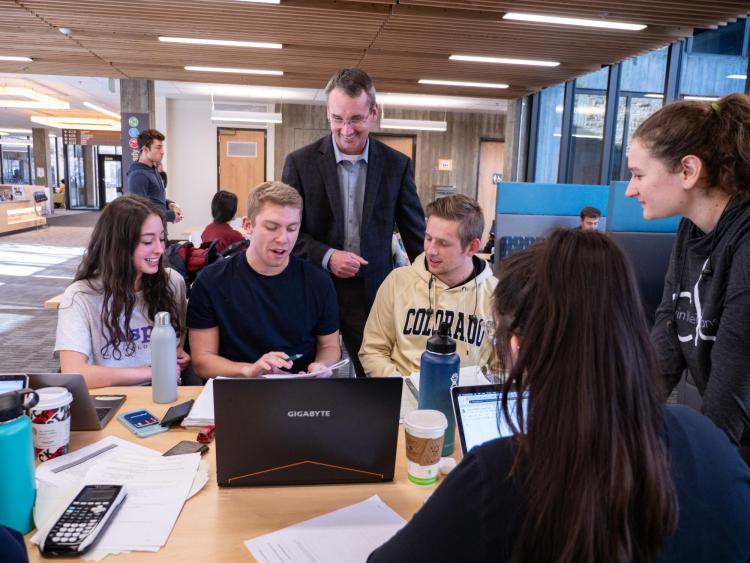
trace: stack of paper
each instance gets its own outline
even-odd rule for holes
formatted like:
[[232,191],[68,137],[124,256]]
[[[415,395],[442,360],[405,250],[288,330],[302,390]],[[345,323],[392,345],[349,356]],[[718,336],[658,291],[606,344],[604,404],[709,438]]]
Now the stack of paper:
[[277,563],[281,561],[288,563],[324,563],[334,561],[338,563],[360,563],[366,560],[371,552],[393,536],[407,522],[376,495],[364,501],[256,538],[246,541],[245,545],[260,563]]
[[189,413],[181,423],[182,427],[202,427],[210,424],[214,424],[214,410],[213,383],[214,379],[209,379],[196,399]]
[[76,452],[42,464],[36,471],[39,488],[35,520],[39,530],[30,541],[38,543],[42,535],[56,520],[64,509],[85,484],[120,484],[126,486],[127,496],[120,510],[93,550],[84,557],[90,560],[99,560],[109,554],[133,551],[158,551],[166,542],[185,501],[189,496],[201,462],[199,454],[163,457],[157,452],[114,437],[109,437]]

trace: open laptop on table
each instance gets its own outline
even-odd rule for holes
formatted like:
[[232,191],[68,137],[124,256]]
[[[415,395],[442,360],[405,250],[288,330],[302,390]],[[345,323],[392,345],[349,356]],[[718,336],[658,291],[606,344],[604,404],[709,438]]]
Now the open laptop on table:
[[220,486],[280,485],[382,482],[393,480],[398,435],[402,382],[401,378],[342,379],[217,379],[213,381],[216,446],[217,481]]
[[29,387],[35,390],[46,387],[65,387],[70,391],[73,397],[73,402],[71,406],[71,430],[77,431],[82,430],[99,430],[105,427],[126,399],[125,395],[90,395],[83,376],[79,374],[61,373],[34,373],[29,375]]
[[[502,384],[484,385],[455,387],[451,389],[453,405],[463,455],[474,447],[497,438],[512,436],[512,431],[510,426],[502,413],[500,399],[502,395]],[[518,397],[515,392],[511,392],[508,397],[510,411],[515,414]],[[528,413],[528,398],[524,395],[523,402],[524,413]]]

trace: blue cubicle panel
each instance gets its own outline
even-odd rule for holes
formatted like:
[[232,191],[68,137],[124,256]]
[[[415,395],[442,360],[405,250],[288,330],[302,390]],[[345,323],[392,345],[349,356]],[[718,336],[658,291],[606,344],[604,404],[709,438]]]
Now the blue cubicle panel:
[[626,198],[625,193],[628,182],[624,181],[615,181],[610,183],[609,190],[609,200],[608,219],[606,230],[610,232],[639,232],[662,233],[675,233],[681,217],[674,217],[662,219],[649,220],[643,219],[642,208],[636,198]]
[[497,214],[531,215],[577,216],[583,207],[596,207],[602,211],[603,216],[607,217],[609,191],[608,186],[598,185],[563,184],[542,184],[518,182],[503,182],[498,184],[496,207]]

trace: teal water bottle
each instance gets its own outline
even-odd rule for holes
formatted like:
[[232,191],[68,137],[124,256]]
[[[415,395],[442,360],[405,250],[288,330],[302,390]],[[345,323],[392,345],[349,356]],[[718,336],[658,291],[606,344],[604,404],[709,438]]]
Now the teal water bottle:
[[22,534],[26,534],[34,527],[32,513],[36,494],[34,473],[35,469],[31,419],[23,411],[32,407],[38,402],[38,395],[29,389],[0,394],[0,524],[16,530]]
[[455,418],[452,405],[451,388],[457,385],[460,368],[460,359],[456,351],[456,342],[450,335],[450,323],[444,322],[440,324],[437,334],[433,333],[427,342],[426,351],[421,355],[419,386],[419,397],[418,406],[420,410],[427,409],[440,411],[444,414],[448,422],[441,456],[445,457],[452,454],[454,450],[455,432]]

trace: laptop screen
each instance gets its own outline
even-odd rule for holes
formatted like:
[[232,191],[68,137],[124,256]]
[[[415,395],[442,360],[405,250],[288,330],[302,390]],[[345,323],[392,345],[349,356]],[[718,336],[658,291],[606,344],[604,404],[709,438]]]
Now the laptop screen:
[[27,386],[27,379],[25,375],[21,374],[0,374],[0,394],[8,392],[21,390]]
[[[502,390],[501,385],[485,385],[483,386],[457,387],[453,389],[454,406],[463,452],[467,452],[476,446],[497,438],[512,436],[511,426],[501,413],[500,399]],[[515,415],[518,398],[516,393],[509,393],[508,400],[510,412]],[[524,397],[524,412],[527,412],[527,397]]]

